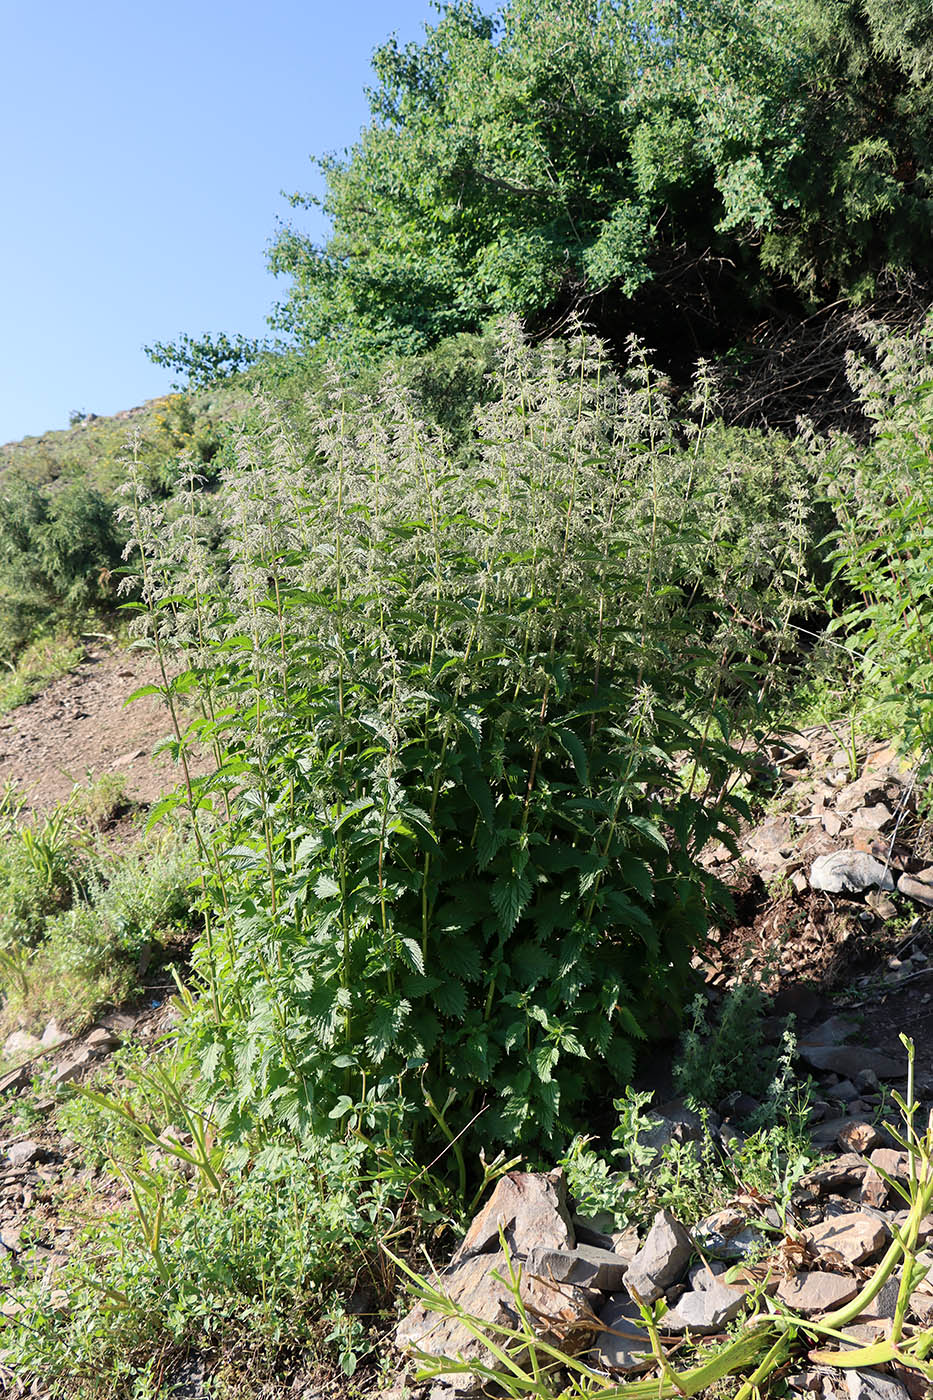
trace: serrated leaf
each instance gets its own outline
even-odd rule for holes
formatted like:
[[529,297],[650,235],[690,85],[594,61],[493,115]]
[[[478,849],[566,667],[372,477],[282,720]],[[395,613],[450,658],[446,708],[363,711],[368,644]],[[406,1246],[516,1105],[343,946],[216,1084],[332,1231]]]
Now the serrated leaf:
[[512,932],[531,896],[532,886],[527,875],[514,872],[507,876],[501,876],[494,881],[490,893],[490,898],[498,919],[499,926],[503,933],[508,934]]
[[320,899],[328,899],[336,897],[340,895],[341,891],[339,883],[331,876],[326,874],[321,874],[315,883],[314,888],[314,894]]

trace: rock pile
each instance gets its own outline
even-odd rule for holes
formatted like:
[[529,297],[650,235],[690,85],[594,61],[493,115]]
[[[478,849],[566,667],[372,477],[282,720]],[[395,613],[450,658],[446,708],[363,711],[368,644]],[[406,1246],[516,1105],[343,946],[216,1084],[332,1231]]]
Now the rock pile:
[[[754,755],[759,802],[767,791],[767,814],[742,828],[733,845],[711,844],[700,858],[713,876],[731,890],[735,911],[710,930],[706,945],[694,955],[694,965],[712,989],[724,990],[738,981],[757,981],[772,994],[807,979],[822,986],[901,987],[933,978],[933,953],[928,936],[933,906],[933,824],[918,811],[916,776],[900,762],[891,744],[861,741],[850,754],[827,726],[816,726],[766,745]],[[887,923],[912,918],[911,928],[889,952],[886,968],[867,971]],[[933,1000],[933,981],[917,987],[917,1000]]]
[[[64,1187],[96,1185],[110,1196],[119,1196],[121,1191],[90,1167],[74,1164],[74,1144],[41,1122],[41,1115],[51,1113],[57,1089],[86,1079],[131,1031],[140,1041],[153,1040],[170,1028],[174,1014],[173,1007],[164,1005],[136,1014],[115,1011],[102,1018],[101,1023],[78,1036],[67,1036],[52,1019],[39,1037],[22,1030],[11,1032],[2,1046],[2,1059],[19,1062],[0,1077],[0,1093],[12,1095],[24,1090],[39,1072],[43,1089],[49,1096],[33,1103],[40,1122],[28,1131],[0,1141],[0,1254],[13,1264],[13,1274],[45,1279],[51,1307],[67,1307],[67,1298],[54,1282],[72,1244],[72,1230],[58,1219],[57,1198]],[[14,1315],[21,1306],[0,1286],[0,1318]]]
[[[799,894],[810,889],[839,894],[861,894],[868,890],[900,892],[921,905],[933,908],[933,865],[910,850],[904,838],[914,815],[914,776],[904,766],[889,742],[874,743],[863,754],[854,756],[839,747],[837,736],[827,726],[814,726],[771,746],[763,757],[779,786],[792,796],[792,810],[776,812],[741,835],[739,854],[767,883],[783,876]],[[735,855],[721,844],[708,853],[707,862],[724,877]]]
[[[907,1175],[906,1154],[876,1146],[867,1154],[854,1150],[822,1163],[797,1184],[790,1217],[784,1222],[762,1202],[756,1216],[745,1204],[719,1211],[687,1230],[668,1209],[659,1211],[640,1245],[630,1235],[608,1235],[572,1213],[562,1173],[509,1173],[501,1181],[434,1285],[465,1312],[488,1323],[516,1328],[518,1320],[509,1267],[537,1337],[585,1360],[594,1370],[616,1380],[651,1369],[655,1361],[639,1304],[665,1299],[668,1307],[661,1322],[662,1344],[719,1334],[766,1294],[813,1321],[854,1299],[907,1213],[889,1183]],[[404,1352],[451,1357],[497,1369],[496,1359],[463,1322],[418,1303],[400,1324],[395,1339]],[[824,1369],[790,1377],[791,1393],[835,1395],[841,1400],[908,1400],[910,1393],[898,1378],[867,1369],[844,1376]],[[854,1343],[878,1341],[891,1331],[899,1282],[894,1278],[847,1330]],[[933,1252],[919,1256],[929,1271],[913,1293],[910,1326],[933,1326]],[[439,1399],[482,1394],[482,1384],[472,1375],[446,1376],[431,1394]],[[933,1239],[933,1217],[923,1221],[921,1242]]]

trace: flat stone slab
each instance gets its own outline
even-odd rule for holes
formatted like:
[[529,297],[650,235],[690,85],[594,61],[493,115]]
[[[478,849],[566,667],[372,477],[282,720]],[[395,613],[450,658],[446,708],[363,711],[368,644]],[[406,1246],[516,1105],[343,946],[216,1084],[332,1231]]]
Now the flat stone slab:
[[820,1314],[842,1306],[856,1297],[860,1286],[857,1280],[847,1275],[815,1271],[811,1272],[799,1272],[779,1285],[776,1296],[790,1308],[805,1315]]
[[891,1234],[882,1220],[862,1212],[849,1212],[822,1221],[804,1231],[804,1239],[819,1255],[831,1251],[839,1255],[849,1264],[860,1264],[873,1258],[884,1248]]
[[719,1332],[741,1312],[749,1289],[745,1287],[736,1287],[714,1280],[705,1287],[684,1293],[673,1308],[665,1314],[662,1324],[667,1331],[678,1333],[688,1331],[701,1335]]
[[822,1163],[800,1178],[795,1189],[795,1198],[811,1197],[816,1198],[832,1191],[846,1190],[858,1185],[868,1171],[868,1164],[862,1156],[853,1152],[849,1152],[828,1162]]
[[798,1048],[798,1057],[812,1068],[825,1073],[835,1073],[844,1078],[853,1079],[860,1070],[870,1069],[881,1079],[899,1079],[906,1076],[906,1063],[869,1048],[845,1045],[833,1046],[820,1046],[802,1043]]
[[621,1289],[624,1277],[630,1265],[630,1260],[603,1248],[580,1244],[572,1251],[559,1251],[539,1247],[530,1252],[524,1264],[524,1271],[553,1282],[567,1283],[611,1293]]
[[[506,1283],[492,1276],[497,1272],[504,1281],[508,1279],[508,1266],[505,1254],[476,1254],[462,1261],[456,1268],[446,1270],[435,1282],[463,1311],[486,1322],[515,1327],[514,1302]],[[592,1338],[592,1327],[583,1321],[591,1315],[586,1292],[568,1285],[557,1286],[523,1273],[520,1287],[523,1302],[529,1307],[538,1337],[573,1353]],[[496,1361],[485,1345],[468,1330],[458,1318],[445,1317],[417,1302],[396,1329],[395,1342],[402,1351],[416,1350],[435,1356],[458,1356],[498,1369]],[[482,1382],[468,1376],[448,1378],[459,1393],[482,1393]]]

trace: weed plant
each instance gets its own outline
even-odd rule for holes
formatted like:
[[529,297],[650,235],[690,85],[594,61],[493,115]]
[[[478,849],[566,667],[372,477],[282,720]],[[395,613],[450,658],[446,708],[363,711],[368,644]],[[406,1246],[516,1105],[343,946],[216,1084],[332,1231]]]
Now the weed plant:
[[[35,1377],[76,1400],[155,1400],[168,1394],[174,1369],[189,1355],[208,1354],[212,1357],[212,1395],[240,1400],[269,1393],[268,1385],[282,1386],[298,1367],[326,1362],[351,1374],[373,1346],[373,1326],[392,1279],[378,1259],[379,1242],[393,1240],[395,1214],[378,1190],[361,1188],[356,1173],[360,1150],[320,1142],[307,1155],[285,1154],[275,1167],[258,1165],[246,1173],[227,1173],[221,1192],[195,1194],[181,1177],[167,1169],[160,1177],[160,1223],[156,1252],[119,1210],[89,1227],[56,1279],[57,1294],[39,1278],[25,1283],[5,1257],[0,1263],[0,1283],[12,1290],[21,1309],[4,1331],[0,1376]],[[356,1287],[369,1292],[369,1318],[349,1314],[338,1298]]]
[[931,625],[931,576],[930,512],[933,501],[933,319],[919,333],[898,336],[872,326],[867,327],[868,353],[850,359],[850,380],[873,427],[873,440],[868,451],[843,438],[826,449],[822,482],[833,503],[838,523],[832,537],[836,614],[830,628],[843,636],[862,690],[889,711],[888,726],[900,733],[905,744],[923,756],[922,777],[929,777],[933,742],[929,696],[933,686],[933,629]]
[[805,1096],[789,1096],[774,1122],[757,1128],[724,1149],[712,1136],[708,1112],[703,1109],[701,1130],[697,1140],[653,1146],[650,1137],[660,1120],[649,1111],[652,1095],[629,1089],[614,1105],[619,1117],[612,1134],[613,1148],[600,1150],[589,1137],[577,1135],[561,1159],[578,1212],[585,1216],[609,1215],[618,1230],[634,1225],[646,1231],[658,1209],[670,1209],[687,1227],[742,1194],[772,1202],[782,1214],[789,1205],[794,1185],[812,1164],[815,1155],[806,1129],[807,1105]]
[[756,1126],[773,1125],[788,1108],[788,1094],[792,1094],[796,1080],[792,1069],[797,1046],[790,1017],[778,1043],[764,1039],[762,1023],[766,998],[757,985],[739,983],[729,989],[714,1017],[710,1016],[709,1002],[699,993],[689,1007],[689,1023],[683,1033],[673,1068],[676,1089],[694,1110],[717,1106],[732,1094],[744,1093],[760,1100]]
[[46,816],[23,823],[18,790],[9,787],[0,819],[0,985],[3,997],[0,1031],[24,1024],[37,1027],[53,1014],[62,1024],[80,1028],[104,1005],[120,1002],[137,989],[142,959],[191,930],[197,922],[193,887],[197,874],[196,854],[189,835],[176,825],[116,856],[97,836],[97,821],[121,799],[122,787],[99,782],[75,789],[70,799]]
[[[737,755],[730,742],[760,720],[772,661],[808,594],[813,535],[801,463],[774,492],[774,515],[748,514],[760,495],[762,460],[711,452],[711,381],[700,377],[693,418],[680,422],[637,345],[631,371],[618,377],[599,343],[585,337],[533,350],[511,324],[503,328],[489,401],[476,412],[473,441],[452,460],[440,431],[422,422],[414,399],[390,378],[373,401],[337,382],[308,408],[310,436],[267,405],[222,484],[217,508],[227,531],[218,554],[193,481],[172,521],[133,471],[125,510],[143,633],[160,663],[190,810],[215,911],[197,957],[205,994],[190,1027],[200,1049],[205,1091],[233,1136],[355,1128],[378,1134],[392,1117],[407,1134],[448,1142],[463,1179],[462,1131],[480,1142],[553,1140],[589,1094],[629,1080],[637,1043],[676,1021],[692,949],[703,936],[710,885],[696,858],[712,835],[727,835],[738,804],[727,792]],[[217,771],[193,782],[187,753],[208,746]],[[183,731],[179,707],[195,694],[202,714]]]

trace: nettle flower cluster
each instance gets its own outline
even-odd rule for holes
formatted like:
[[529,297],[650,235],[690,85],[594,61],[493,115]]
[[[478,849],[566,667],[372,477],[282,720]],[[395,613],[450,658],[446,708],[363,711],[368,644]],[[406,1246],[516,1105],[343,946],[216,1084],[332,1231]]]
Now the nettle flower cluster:
[[[477,411],[472,442],[453,459],[439,433],[391,376],[372,402],[335,378],[299,428],[262,403],[216,496],[189,489],[169,522],[137,493],[129,503],[145,630],[162,660],[181,760],[196,748],[214,755],[208,778],[189,777],[183,798],[198,822],[211,917],[199,957],[206,992],[192,1021],[209,1093],[228,1132],[331,1130],[348,1117],[368,1133],[403,1121],[414,1139],[454,1137],[468,1123],[475,1141],[547,1140],[571,1120],[587,1095],[627,1081],[636,1044],[675,1017],[692,949],[704,933],[707,882],[695,859],[702,845],[730,822],[731,731],[767,689],[742,671],[780,642],[797,607],[808,542],[802,465],[788,471],[780,518],[747,517],[745,495],[762,473],[713,423],[707,378],[698,416],[681,423],[637,346],[628,373],[614,371],[601,344],[585,336],[533,349],[511,323],[502,328],[495,401]],[[181,706],[195,702],[200,712],[187,729]]]

